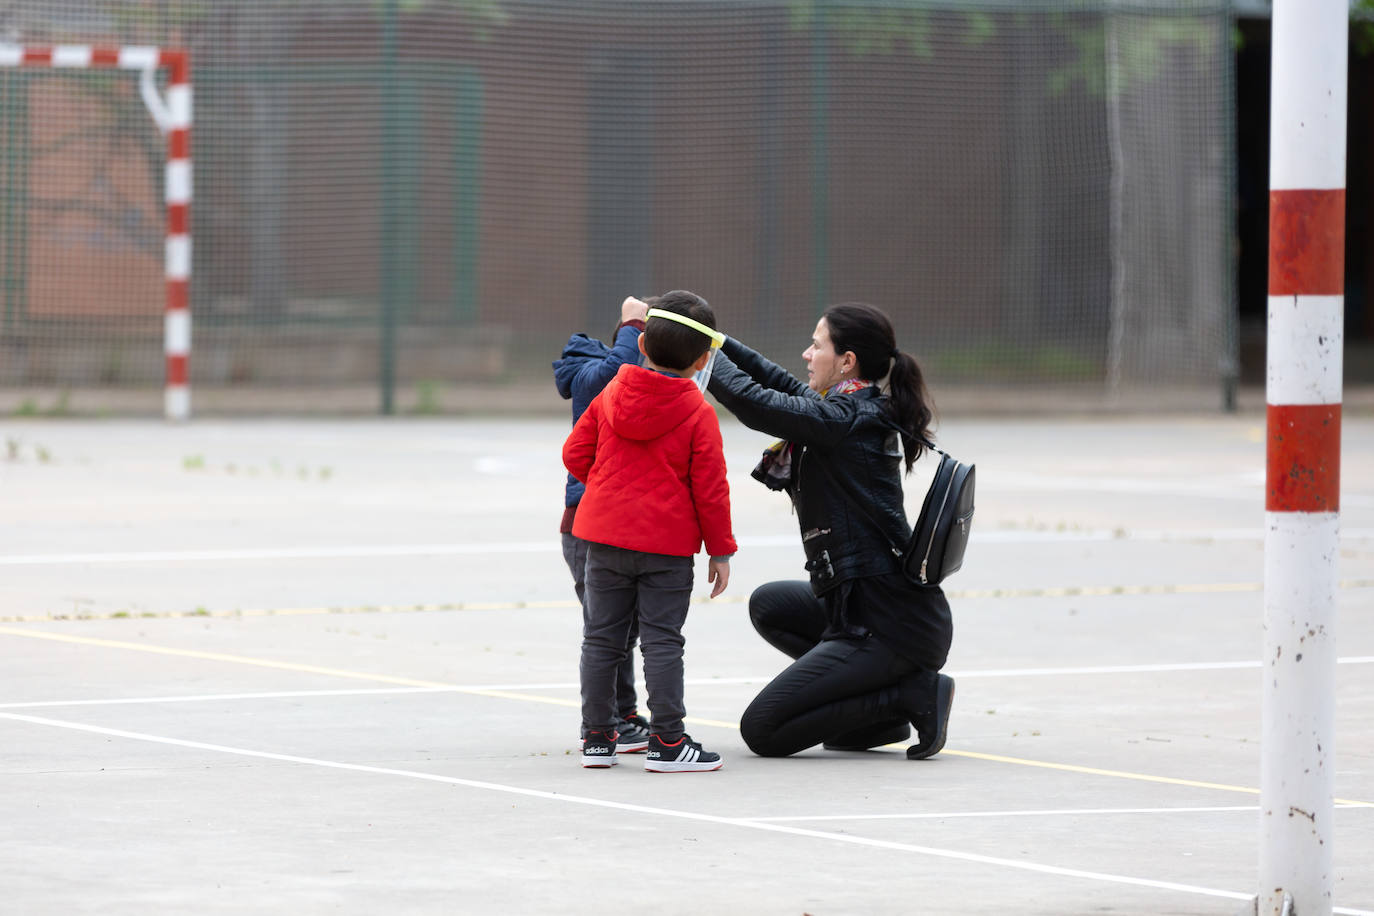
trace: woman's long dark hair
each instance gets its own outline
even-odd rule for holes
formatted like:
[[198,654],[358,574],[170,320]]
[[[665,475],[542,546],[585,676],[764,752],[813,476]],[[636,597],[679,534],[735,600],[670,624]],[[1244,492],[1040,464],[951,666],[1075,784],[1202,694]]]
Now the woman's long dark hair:
[[858,359],[858,378],[876,383],[888,376],[889,417],[900,427],[906,467],[908,473],[930,439],[930,425],[933,418],[933,407],[919,364],[910,354],[898,352],[891,322],[880,309],[865,303],[843,303],[828,307],[823,314],[836,355],[852,351]]

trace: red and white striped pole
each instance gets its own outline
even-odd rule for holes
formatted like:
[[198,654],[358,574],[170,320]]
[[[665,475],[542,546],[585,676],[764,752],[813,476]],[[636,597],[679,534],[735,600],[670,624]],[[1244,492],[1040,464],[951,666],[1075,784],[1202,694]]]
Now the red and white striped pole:
[[1274,0],[1272,24],[1269,283],[1267,353],[1267,451],[1260,860],[1257,912],[1263,916],[1331,914],[1333,904],[1333,762],[1336,653],[1335,628],[1339,549],[1339,476],[1341,428],[1348,0]]
[[190,405],[188,370],[190,347],[189,281],[191,265],[190,223],[191,179],[190,135],[192,108],[189,56],[184,50],[149,47],[97,47],[82,45],[30,46],[0,44],[0,67],[93,68],[136,70],[149,74],[160,66],[168,69],[167,105],[163,111],[154,91],[143,93],[154,117],[167,136],[167,162],[165,168],[165,201],[166,207],[164,337],[165,373],[164,409],[166,418],[179,421],[189,419]]
[[190,416],[189,361],[191,338],[189,291],[191,263],[190,207],[192,194],[190,135],[192,119],[192,96],[188,53],[178,50],[162,50],[159,61],[169,72],[167,96],[168,121],[166,129],[168,147],[165,180],[165,200],[167,208],[165,346],[166,369],[165,414],[169,420],[184,421]]

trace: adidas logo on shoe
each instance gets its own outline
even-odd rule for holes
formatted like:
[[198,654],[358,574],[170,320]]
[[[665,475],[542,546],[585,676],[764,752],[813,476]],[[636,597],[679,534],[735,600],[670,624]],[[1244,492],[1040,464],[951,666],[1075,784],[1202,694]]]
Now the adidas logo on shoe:
[[650,737],[644,766],[646,771],[663,773],[684,772],[701,772],[718,770],[723,764],[720,755],[703,749],[700,743],[694,742],[689,736],[684,734],[672,743],[665,742],[658,734]]
[[[615,748],[618,753],[640,753],[645,751],[649,742],[649,731],[647,727],[647,722],[637,715],[619,721],[616,727],[616,735]],[[585,735],[579,742],[585,747]]]
[[617,748],[616,743],[618,736],[614,731],[608,734],[598,731],[590,731],[584,740],[582,751],[582,766],[586,768],[608,768],[617,764],[616,754]]

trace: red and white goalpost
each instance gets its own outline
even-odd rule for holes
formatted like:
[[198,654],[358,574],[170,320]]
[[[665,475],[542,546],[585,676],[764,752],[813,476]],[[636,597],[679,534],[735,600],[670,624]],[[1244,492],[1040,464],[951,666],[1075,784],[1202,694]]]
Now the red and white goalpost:
[[[191,148],[192,96],[189,55],[185,50],[150,47],[100,47],[84,45],[30,46],[0,44],[0,67],[57,68],[99,68],[141,71],[141,95],[167,140],[164,199],[166,204],[164,349],[165,355],[165,417],[179,422],[190,417],[190,395],[188,369],[191,338],[189,287],[191,264],[190,207],[192,195]],[[159,95],[152,79],[159,68],[167,68],[168,84],[165,103]]]
[[1277,0],[1273,3],[1270,176],[1270,234],[1267,379],[1267,453],[1260,857],[1258,912],[1263,916],[1331,914],[1333,906],[1334,727],[1341,433],[1348,0]]

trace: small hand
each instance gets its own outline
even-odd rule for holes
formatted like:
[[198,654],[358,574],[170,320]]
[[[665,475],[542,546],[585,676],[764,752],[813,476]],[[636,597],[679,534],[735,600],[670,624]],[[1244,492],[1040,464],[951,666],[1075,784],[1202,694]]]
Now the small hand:
[[632,320],[645,320],[647,316],[648,307],[646,303],[633,296],[629,296],[623,301],[621,309],[621,321],[622,323]]
[[715,598],[724,591],[727,586],[730,574],[729,560],[717,560],[711,559],[708,564],[708,582],[714,583],[714,587],[710,595],[711,598]]

